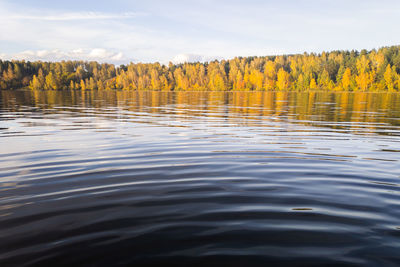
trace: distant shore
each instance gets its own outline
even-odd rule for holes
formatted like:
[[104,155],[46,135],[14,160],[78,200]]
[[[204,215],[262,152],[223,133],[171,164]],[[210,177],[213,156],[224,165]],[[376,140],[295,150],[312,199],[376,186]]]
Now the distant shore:
[[386,91],[395,92],[400,90],[400,46],[392,46],[369,51],[340,51],[324,52],[320,54],[304,54],[258,57],[239,57],[229,60],[223,60],[219,61],[161,65],[160,63],[131,63],[127,65],[116,66],[112,64],[82,61],[70,61],[52,62],[0,61],[0,89],[8,89],[29,88],[33,90],[110,90],[114,89],[129,90],[180,91],[271,91],[275,90],[312,91]]

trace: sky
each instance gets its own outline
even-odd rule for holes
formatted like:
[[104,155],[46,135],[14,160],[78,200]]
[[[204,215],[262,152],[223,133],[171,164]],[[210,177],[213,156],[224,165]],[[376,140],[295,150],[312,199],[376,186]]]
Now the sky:
[[260,56],[337,50],[370,49],[400,44],[400,1],[396,0],[285,0],[275,1],[265,0],[168,0],[130,0],[97,1],[71,0],[65,1],[43,0],[0,0],[0,59],[16,59],[54,61],[73,59],[92,60],[117,64],[125,64],[131,62],[159,62],[166,64],[171,61],[177,63],[188,61],[207,61],[217,59],[227,59],[239,56]]

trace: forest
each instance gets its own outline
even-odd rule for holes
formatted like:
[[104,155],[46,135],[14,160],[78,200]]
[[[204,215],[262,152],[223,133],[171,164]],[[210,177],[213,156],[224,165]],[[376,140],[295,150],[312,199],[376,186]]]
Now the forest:
[[133,63],[117,66],[105,63],[78,61],[44,62],[40,61],[31,62],[27,61],[6,61],[0,60],[0,89],[10,89],[29,88],[33,90],[101,90],[119,89],[124,90],[188,91],[246,91],[291,90],[303,91],[310,90],[366,91],[400,91],[400,46],[392,46],[369,51],[334,51],[330,52],[258,57],[238,57],[228,60],[217,61],[163,65],[159,63]]

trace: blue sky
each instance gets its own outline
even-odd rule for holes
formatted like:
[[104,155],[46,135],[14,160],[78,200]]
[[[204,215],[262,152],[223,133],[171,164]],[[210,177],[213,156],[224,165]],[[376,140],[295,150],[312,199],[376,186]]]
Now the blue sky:
[[241,1],[237,0],[161,1],[157,0],[135,1],[120,0],[106,1],[90,1],[76,0],[62,1],[0,0],[0,58],[5,59],[48,60],[74,59],[95,60],[114,63],[142,62],[197,61],[255,55],[271,55],[287,53],[317,52],[340,49],[371,49],[384,46],[400,44],[400,1],[340,0],[333,1],[323,0],[269,1],[251,0]]

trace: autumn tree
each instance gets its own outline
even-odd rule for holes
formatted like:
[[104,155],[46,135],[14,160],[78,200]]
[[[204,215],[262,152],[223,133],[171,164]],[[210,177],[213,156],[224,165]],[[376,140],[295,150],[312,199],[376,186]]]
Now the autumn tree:
[[59,89],[59,86],[55,76],[53,73],[54,72],[49,72],[47,76],[45,78],[45,88],[48,90],[55,90]]
[[348,68],[347,67],[342,77],[341,84],[343,89],[348,90],[350,87],[351,83],[351,79],[352,75],[351,74],[351,70]]
[[282,68],[280,68],[277,74],[277,88],[280,90],[289,89],[289,74]]
[[394,89],[394,82],[395,78],[391,67],[389,63],[386,68],[386,70],[384,74],[384,79],[386,87],[389,91],[393,91]]
[[398,90],[400,86],[400,46],[392,46],[370,51],[340,51],[282,56],[250,57],[238,57],[234,59],[201,63],[191,63],[163,65],[159,63],[131,63],[127,65],[116,66],[112,64],[80,61],[42,62],[8,61],[0,61],[0,89],[14,89],[28,87],[37,90],[75,90],[79,89],[104,90],[116,89],[131,90],[161,90],[166,91],[177,90],[214,90],[310,90]]

